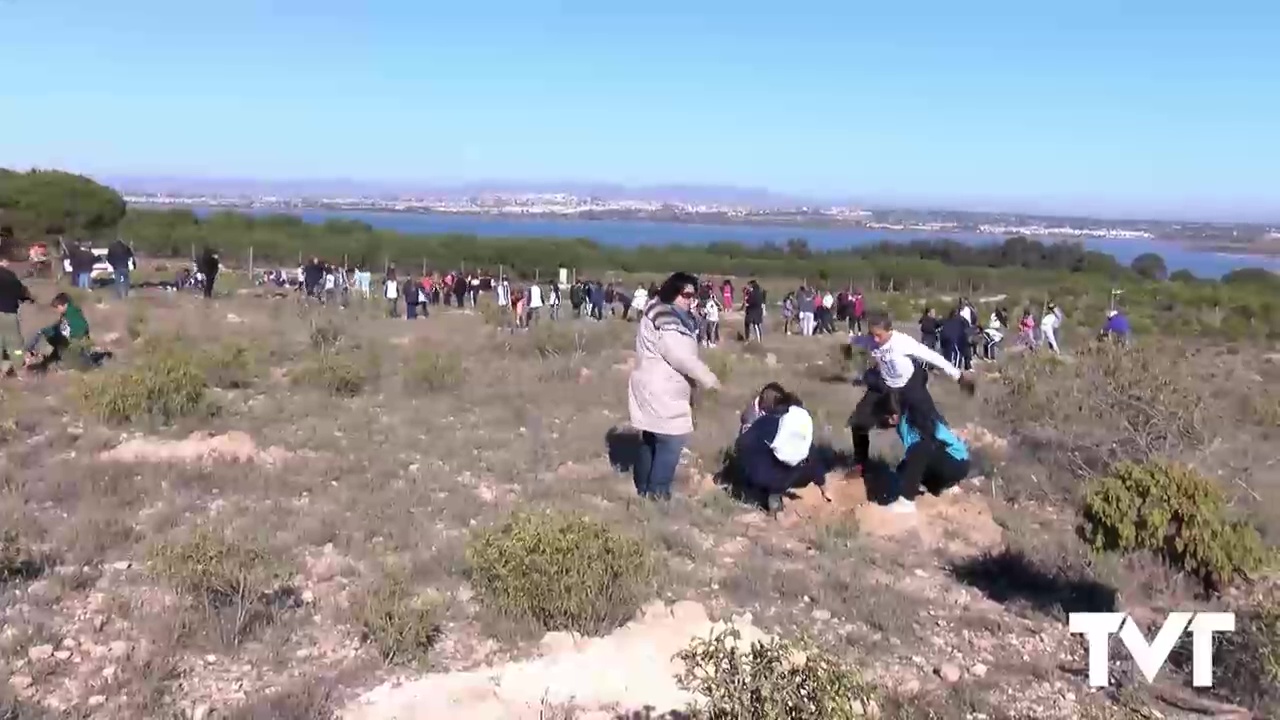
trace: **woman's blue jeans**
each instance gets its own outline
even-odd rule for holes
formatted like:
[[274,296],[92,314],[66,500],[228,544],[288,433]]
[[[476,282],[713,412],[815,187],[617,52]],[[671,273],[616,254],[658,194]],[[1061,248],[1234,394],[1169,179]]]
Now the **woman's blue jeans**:
[[641,441],[638,454],[633,469],[635,486],[640,496],[658,499],[670,499],[671,489],[684,445],[687,439],[687,435],[667,435],[643,431],[641,435]]

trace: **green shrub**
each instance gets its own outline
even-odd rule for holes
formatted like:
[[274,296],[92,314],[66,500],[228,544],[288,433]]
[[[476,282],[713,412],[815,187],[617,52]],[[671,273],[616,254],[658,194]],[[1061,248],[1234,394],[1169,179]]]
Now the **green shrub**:
[[208,348],[203,348],[198,358],[198,363],[210,386],[225,389],[239,389],[251,386],[255,378],[255,360],[251,349],[246,345],[237,341],[230,341]]
[[599,521],[551,513],[529,514],[517,514],[499,527],[482,532],[469,543],[466,553],[473,585],[483,603],[501,616],[534,623],[546,630],[571,630],[588,635],[609,631],[631,618],[652,588],[654,565],[647,547],[640,540],[619,534]]
[[433,392],[455,388],[462,384],[464,377],[464,368],[461,360],[456,354],[423,351],[414,353],[407,363],[405,379],[410,386],[427,392]]
[[284,567],[265,549],[253,543],[235,540],[224,533],[201,527],[183,541],[158,543],[150,549],[148,560],[153,574],[171,585],[175,591],[201,607],[223,641],[232,646],[237,645],[255,629],[271,622],[279,604],[289,593],[283,581],[287,576]]
[[383,661],[389,665],[401,663],[410,664],[425,662],[429,652],[441,635],[436,604],[413,590],[402,575],[392,574],[366,592],[356,602],[353,610],[364,640],[374,645]]
[[206,401],[207,381],[192,355],[184,351],[167,348],[157,348],[151,352],[145,352],[137,365],[86,375],[78,379],[78,395],[83,406],[96,417],[107,423],[125,423],[146,419],[169,423],[179,418],[207,411],[209,406]]
[[368,373],[361,365],[342,355],[322,351],[306,361],[289,375],[291,382],[296,386],[308,387],[344,397],[354,397],[362,391],[368,382]]
[[38,567],[31,556],[29,551],[21,542],[17,532],[10,530],[0,530],[0,584],[14,579],[18,579],[30,576]]
[[676,656],[686,666],[679,678],[680,686],[697,697],[689,709],[691,715],[698,720],[850,720],[872,715],[876,706],[872,692],[855,671],[845,666],[837,657],[805,641],[787,642],[776,639],[766,642],[755,642],[745,650],[740,647],[741,634],[731,627],[705,640],[696,639]]
[[1212,481],[1189,467],[1175,463],[1151,462],[1143,464],[1122,463],[1113,468],[1110,476],[1092,480],[1087,487],[1083,513],[1082,536],[1095,550],[1124,552],[1149,551],[1160,555],[1173,566],[1191,573],[1203,581],[1207,589],[1217,590],[1238,577],[1246,576],[1264,567],[1268,555],[1258,531],[1249,524],[1228,519],[1224,494]]

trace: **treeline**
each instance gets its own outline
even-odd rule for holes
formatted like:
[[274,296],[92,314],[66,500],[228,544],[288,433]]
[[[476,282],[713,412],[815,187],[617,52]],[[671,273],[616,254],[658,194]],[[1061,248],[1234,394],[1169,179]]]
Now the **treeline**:
[[126,204],[118,193],[83,176],[54,170],[34,170],[22,173],[0,168],[0,241],[7,246],[22,246],[54,236],[66,236],[92,238],[113,232],[126,213]]

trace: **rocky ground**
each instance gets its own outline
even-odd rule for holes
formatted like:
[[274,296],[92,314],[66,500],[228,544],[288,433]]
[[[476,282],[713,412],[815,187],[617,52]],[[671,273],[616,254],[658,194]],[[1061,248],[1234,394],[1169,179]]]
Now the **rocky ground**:
[[[891,515],[868,498],[869,485],[836,469],[830,477],[832,503],[802,491],[776,521],[729,496],[713,479],[741,412],[762,384],[777,379],[805,399],[824,443],[838,450],[849,447],[843,422],[859,394],[837,352],[841,338],[768,337],[764,347],[745,350],[735,341],[707,355],[726,388],[699,399],[696,433],[683,461],[678,498],[663,508],[635,500],[626,471],[626,389],[633,325],[564,320],[556,330],[513,335],[499,330],[480,312],[441,311],[414,323],[380,317],[380,307],[310,308],[248,291],[205,303],[189,295],[137,293],[126,303],[96,293],[86,304],[96,338],[116,351],[113,367],[138,365],[151,338],[172,336],[212,357],[243,347],[249,360],[211,392],[215,407],[170,423],[105,423],[83,409],[79,373],[65,372],[3,385],[0,527],[12,528],[33,562],[2,581],[0,663],[15,718],[57,712],[78,717],[340,717],[362,720],[441,717],[610,717],[683,711],[690,698],[675,684],[674,652],[720,623],[732,623],[752,637],[811,635],[847,659],[886,694],[882,709],[909,708],[899,717],[1008,718],[1143,717],[1150,707],[1172,718],[1187,713],[1142,690],[1108,694],[1085,687],[1083,643],[1066,632],[1065,612],[1115,602],[1142,611],[1195,601],[1182,580],[1162,568],[1091,560],[1071,533],[1076,510],[1047,488],[1063,481],[1055,458],[1011,435],[1002,366],[991,366],[977,400],[940,386],[934,393],[980,457],[981,475],[955,495],[921,501],[917,516]],[[587,514],[649,542],[665,568],[659,592],[631,623],[600,639],[511,627],[486,614],[469,586],[463,550],[470,533],[530,506]],[[240,618],[195,602],[155,571],[156,547],[177,544],[195,528],[216,526],[273,559],[289,590]],[[353,617],[369,588],[394,569],[440,608],[441,636],[424,662],[385,664]],[[339,397],[298,380],[329,341],[364,370],[359,391]],[[1274,507],[1275,471],[1260,448],[1253,457],[1234,452],[1229,467],[1258,507]],[[458,381],[433,382],[444,370],[421,367],[425,353],[456,359]],[[1270,387],[1278,369],[1259,360],[1238,369]],[[883,433],[875,448],[890,463],[901,449]]]

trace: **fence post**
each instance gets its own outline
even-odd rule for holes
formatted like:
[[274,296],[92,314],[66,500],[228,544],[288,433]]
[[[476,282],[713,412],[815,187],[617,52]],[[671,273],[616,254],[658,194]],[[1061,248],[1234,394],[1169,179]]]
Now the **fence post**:
[[250,245],[249,250],[249,259],[248,263],[250,283],[251,281],[252,283],[255,277],[254,258],[254,250],[252,245]]

